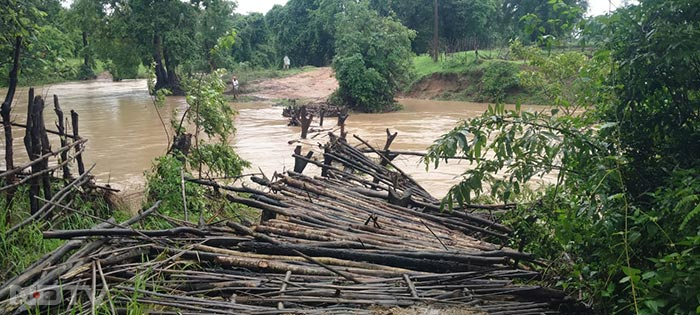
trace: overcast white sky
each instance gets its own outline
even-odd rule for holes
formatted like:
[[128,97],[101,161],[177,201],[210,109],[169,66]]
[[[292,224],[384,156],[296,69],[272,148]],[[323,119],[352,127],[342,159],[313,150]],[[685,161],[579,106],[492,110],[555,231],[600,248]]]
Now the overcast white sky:
[[[253,12],[267,13],[275,4],[285,4],[288,0],[238,0],[238,7],[236,11],[243,14]],[[598,15],[606,13],[609,7],[608,0],[589,0],[589,15]],[[612,0],[612,8],[613,10],[622,3],[622,0]]]
[[282,5],[286,4],[287,0],[238,0],[238,7],[236,10],[236,12],[244,14],[251,12],[255,12],[266,13],[276,4],[280,4]]

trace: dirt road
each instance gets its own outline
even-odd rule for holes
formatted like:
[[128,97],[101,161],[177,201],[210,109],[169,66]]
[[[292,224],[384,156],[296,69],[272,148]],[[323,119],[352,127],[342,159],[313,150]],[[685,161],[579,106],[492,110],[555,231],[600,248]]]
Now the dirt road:
[[339,86],[330,67],[323,67],[288,77],[276,79],[270,79],[252,83],[245,89],[251,91],[243,94],[245,96],[249,96],[264,99],[281,99],[285,98],[300,99],[322,99],[327,97]]

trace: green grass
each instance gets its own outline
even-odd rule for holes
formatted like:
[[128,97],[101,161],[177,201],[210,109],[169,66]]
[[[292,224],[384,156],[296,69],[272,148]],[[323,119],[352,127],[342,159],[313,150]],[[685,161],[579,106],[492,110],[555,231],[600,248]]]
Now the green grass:
[[[441,75],[456,76],[463,86],[462,90],[445,91],[441,94],[433,98],[443,100],[475,102],[487,102],[491,100],[481,92],[482,77],[485,70],[497,61],[511,63],[519,65],[521,69],[525,66],[525,62],[521,60],[508,60],[501,57],[505,50],[480,50],[478,61],[474,51],[466,51],[448,54],[442,54],[437,62],[433,62],[432,57],[426,54],[414,57],[413,61],[415,69],[415,74],[411,83],[406,86],[405,93],[410,93],[418,83],[434,75]],[[503,101],[507,103],[521,102],[525,104],[543,104],[542,97],[535,91],[528,91],[522,88],[509,89]]]
[[[480,63],[476,63],[476,56],[475,51],[465,51],[448,54],[442,54],[439,58],[438,62],[433,62],[432,57],[426,54],[421,55],[414,57],[413,62],[415,67],[416,75],[419,79],[434,73],[462,73],[479,67],[483,61],[494,60],[494,59],[503,60],[498,58],[499,53],[502,53],[498,50],[479,50],[479,59]],[[511,61],[514,62],[523,63],[519,61]]]
[[[43,239],[41,231],[49,229],[82,229],[91,227],[103,221],[88,217],[85,213],[95,216],[105,218],[113,215],[119,220],[129,216],[125,212],[112,210],[104,199],[95,196],[85,197],[75,193],[71,207],[83,213],[78,213],[54,208],[54,218],[49,222],[43,221],[30,224],[8,235],[7,230],[29,216],[28,186],[24,185],[19,187],[15,194],[11,207],[7,208],[5,194],[0,194],[0,265],[2,269],[0,273],[0,283],[20,273],[37,260],[46,254],[62,245],[66,241],[51,239]],[[54,191],[60,189],[58,181],[54,185]],[[8,216],[12,222],[5,222]]]

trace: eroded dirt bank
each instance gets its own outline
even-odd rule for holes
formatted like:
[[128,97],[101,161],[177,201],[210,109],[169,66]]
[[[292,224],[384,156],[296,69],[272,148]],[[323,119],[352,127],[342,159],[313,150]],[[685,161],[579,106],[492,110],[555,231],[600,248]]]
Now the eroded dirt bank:
[[338,84],[330,67],[322,67],[288,77],[273,79],[268,79],[251,83],[246,88],[247,91],[241,95],[264,99],[319,99],[326,98],[337,89]]

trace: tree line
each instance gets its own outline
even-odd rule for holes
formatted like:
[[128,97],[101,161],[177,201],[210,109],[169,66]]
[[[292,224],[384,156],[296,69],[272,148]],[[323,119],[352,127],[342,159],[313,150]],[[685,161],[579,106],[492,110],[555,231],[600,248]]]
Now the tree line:
[[473,50],[506,45],[509,40],[518,37],[528,42],[550,37],[564,40],[572,38],[572,30],[582,21],[587,5],[585,0],[527,1],[501,0],[437,0],[438,30],[434,26],[434,6],[415,0],[400,1],[384,0],[351,1],[315,0],[290,0],[285,6],[277,5],[265,14],[253,13],[246,15],[235,13],[236,1],[224,0],[73,0],[69,7],[62,6],[60,0],[2,0],[2,37],[0,43],[0,84],[7,86],[17,37],[21,38],[21,69],[18,79],[26,85],[31,80],[43,81],[54,79],[88,79],[94,77],[98,61],[118,80],[137,77],[140,67],[154,65],[158,88],[167,88],[179,95],[182,91],[180,73],[210,72],[217,68],[233,69],[240,65],[265,68],[280,66],[282,57],[287,54],[295,65],[325,66],[331,64],[336,54],[336,43],[341,27],[339,14],[347,11],[348,7],[361,2],[382,18],[392,18],[415,32],[410,44],[412,52],[418,54],[435,51],[431,45],[436,30],[439,35],[439,51]]

